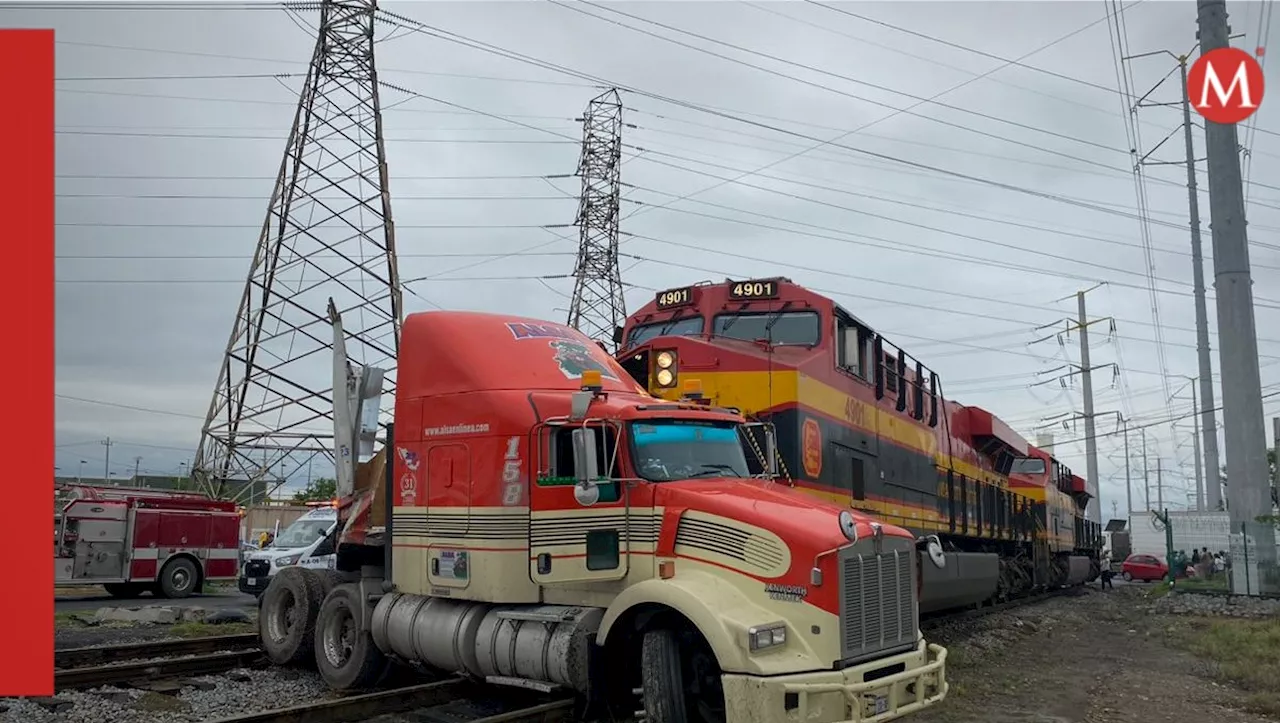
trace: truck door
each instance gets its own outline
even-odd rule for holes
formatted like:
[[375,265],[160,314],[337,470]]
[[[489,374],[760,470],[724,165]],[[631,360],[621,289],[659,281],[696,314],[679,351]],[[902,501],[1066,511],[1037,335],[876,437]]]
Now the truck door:
[[596,484],[585,489],[578,484],[573,434],[584,429],[580,423],[543,428],[539,434],[535,477],[530,489],[530,578],[540,584],[616,580],[626,576],[629,570],[628,519],[628,498],[626,486],[618,481],[620,467],[617,430],[611,425],[587,425],[595,434],[594,457]]

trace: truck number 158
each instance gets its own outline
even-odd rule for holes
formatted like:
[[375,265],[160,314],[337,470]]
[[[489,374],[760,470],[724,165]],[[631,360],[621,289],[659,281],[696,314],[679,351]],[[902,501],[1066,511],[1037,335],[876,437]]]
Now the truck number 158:
[[519,436],[512,436],[508,441],[502,473],[503,491],[503,505],[508,506],[515,506],[520,503],[522,494],[522,487],[520,483],[520,473],[521,461],[519,455]]

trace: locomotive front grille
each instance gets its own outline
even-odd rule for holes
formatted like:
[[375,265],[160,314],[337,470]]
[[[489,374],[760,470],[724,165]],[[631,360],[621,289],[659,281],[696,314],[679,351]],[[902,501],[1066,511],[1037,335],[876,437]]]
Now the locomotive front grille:
[[244,570],[245,577],[267,577],[270,573],[270,562],[261,560],[250,560],[245,563]]
[[916,552],[911,541],[898,538],[884,538],[880,552],[876,552],[873,540],[862,540],[841,550],[839,560],[841,577],[840,614],[842,642],[842,660],[847,663],[855,663],[875,656],[915,648],[918,628],[918,603],[916,597]]

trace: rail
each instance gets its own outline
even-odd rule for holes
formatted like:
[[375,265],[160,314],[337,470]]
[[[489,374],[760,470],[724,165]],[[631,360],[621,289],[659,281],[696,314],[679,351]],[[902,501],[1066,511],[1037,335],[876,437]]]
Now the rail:
[[277,709],[251,712],[213,720],[206,723],[353,723],[379,716],[440,708],[438,719],[469,723],[567,723],[574,719],[575,701],[569,698],[550,700],[514,696],[506,700],[497,695],[494,688],[482,686],[462,678],[451,678],[443,680],[313,702]]
[[55,651],[54,668],[59,669],[79,668],[129,660],[159,658],[246,649],[257,649],[259,645],[257,633],[147,642],[109,646],[73,648]]

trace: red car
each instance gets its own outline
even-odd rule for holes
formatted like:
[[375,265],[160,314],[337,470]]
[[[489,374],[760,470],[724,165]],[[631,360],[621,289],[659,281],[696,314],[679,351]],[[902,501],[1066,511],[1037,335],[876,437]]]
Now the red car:
[[1152,555],[1135,553],[1128,556],[1122,564],[1122,576],[1125,581],[1158,581],[1166,578],[1169,570],[1167,563]]

